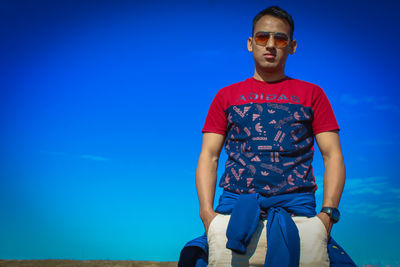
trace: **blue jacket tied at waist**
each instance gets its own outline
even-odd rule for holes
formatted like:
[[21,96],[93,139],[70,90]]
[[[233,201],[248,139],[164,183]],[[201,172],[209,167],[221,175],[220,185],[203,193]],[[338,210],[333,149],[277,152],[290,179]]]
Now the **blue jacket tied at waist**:
[[[290,215],[311,217],[316,216],[315,207],[316,209],[315,197],[313,193],[294,193],[265,197],[257,193],[245,194],[237,194],[224,190],[219,200],[219,204],[215,210],[218,213],[231,215],[226,234],[228,240],[226,247],[238,253],[245,253],[251,238],[257,227],[262,210],[268,214],[260,217],[267,220],[267,252],[264,266],[273,267],[298,267],[300,260],[300,239],[297,227]],[[208,246],[206,233],[204,235],[193,240],[187,243],[181,253],[178,266],[207,266],[208,254]],[[328,241],[328,251],[330,262],[330,266],[357,266],[339,245],[330,237]],[[197,249],[196,257],[192,252]]]

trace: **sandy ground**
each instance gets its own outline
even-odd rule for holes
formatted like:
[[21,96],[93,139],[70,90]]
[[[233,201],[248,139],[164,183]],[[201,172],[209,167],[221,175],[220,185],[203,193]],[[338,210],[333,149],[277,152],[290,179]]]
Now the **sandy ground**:
[[89,260],[85,261],[71,260],[0,260],[0,266],[20,267],[39,267],[43,266],[48,267],[65,267],[74,266],[82,267],[80,266],[91,267],[145,267],[177,267],[177,262],[164,262],[142,261],[124,261],[102,260]]

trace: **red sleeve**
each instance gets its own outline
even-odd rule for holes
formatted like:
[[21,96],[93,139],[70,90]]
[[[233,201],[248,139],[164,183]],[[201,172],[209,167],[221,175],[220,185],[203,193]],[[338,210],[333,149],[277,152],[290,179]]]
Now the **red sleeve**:
[[226,135],[227,121],[223,103],[224,103],[222,94],[220,89],[216,95],[213,100],[210,106],[205,122],[202,132],[211,132]]
[[330,103],[325,93],[320,87],[316,86],[316,89],[313,94],[312,106],[313,112],[313,123],[312,121],[313,134],[315,135],[322,132],[333,130],[340,130]]

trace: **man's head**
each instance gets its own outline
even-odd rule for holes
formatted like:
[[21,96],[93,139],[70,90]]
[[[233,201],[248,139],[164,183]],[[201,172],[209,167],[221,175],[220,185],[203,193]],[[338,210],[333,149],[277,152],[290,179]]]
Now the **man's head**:
[[254,35],[254,33],[255,27],[257,23],[263,16],[268,15],[285,20],[289,25],[290,27],[290,39],[293,40],[294,24],[294,22],[290,14],[289,14],[284,10],[277,6],[271,6],[261,11],[254,17],[252,27],[252,35]]
[[292,54],[296,51],[297,43],[293,38],[294,23],[290,15],[279,7],[274,6],[263,10],[257,14],[253,20],[252,36],[248,38],[248,50],[253,53],[256,67],[256,71],[266,73],[279,73],[283,74],[286,61],[288,54]]

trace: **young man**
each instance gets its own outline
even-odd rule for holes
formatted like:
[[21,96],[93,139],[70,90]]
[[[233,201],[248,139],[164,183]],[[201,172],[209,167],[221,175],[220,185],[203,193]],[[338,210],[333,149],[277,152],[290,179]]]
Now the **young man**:
[[[338,134],[339,128],[329,101],[321,88],[311,83],[287,77],[285,73],[285,63],[288,55],[296,52],[297,42],[293,38],[294,23],[290,15],[279,7],[274,6],[261,11],[253,20],[252,36],[247,41],[248,50],[253,53],[255,65],[254,76],[219,90],[210,106],[203,129],[203,141],[196,173],[196,183],[200,206],[200,216],[203,222],[206,234],[188,243],[182,251],[179,266],[234,266],[332,266],[339,263],[348,266],[355,266],[351,259],[330,236],[332,225],[338,221],[340,216],[338,208],[345,181],[345,168]],[[315,192],[317,188],[312,168],[314,137],[322,154],[325,167],[323,186],[323,208],[318,215],[315,211]],[[218,184],[224,189],[217,208],[213,209],[218,161],[224,143],[228,159],[225,165],[225,171]]]

